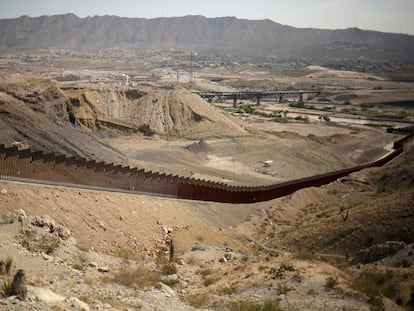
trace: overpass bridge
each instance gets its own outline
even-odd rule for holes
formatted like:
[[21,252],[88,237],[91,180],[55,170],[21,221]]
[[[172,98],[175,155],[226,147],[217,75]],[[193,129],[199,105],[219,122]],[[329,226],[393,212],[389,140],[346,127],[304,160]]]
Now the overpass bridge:
[[233,106],[236,107],[238,100],[247,99],[255,99],[258,106],[262,98],[275,98],[280,102],[286,97],[298,97],[301,102],[306,94],[309,98],[311,95],[316,96],[320,94],[322,90],[296,90],[294,91],[248,91],[226,92],[207,92],[195,91],[192,92],[207,100],[211,102],[214,100],[218,100],[233,99]]

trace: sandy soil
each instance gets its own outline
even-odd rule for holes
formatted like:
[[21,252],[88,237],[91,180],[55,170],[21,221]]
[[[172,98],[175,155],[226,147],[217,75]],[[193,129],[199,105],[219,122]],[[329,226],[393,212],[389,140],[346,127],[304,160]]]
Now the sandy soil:
[[[156,139],[144,139],[139,136],[129,136],[124,138],[104,139],[107,143],[127,156],[131,166],[145,167],[151,169],[177,174],[212,180],[232,182],[247,184],[266,184],[290,180],[343,168],[373,160],[386,153],[385,146],[398,138],[394,135],[387,134],[382,130],[378,130],[356,125],[314,122],[308,124],[298,123],[278,123],[255,117],[250,117],[244,122],[255,132],[248,137],[225,139],[204,140],[209,148],[198,152],[191,151],[187,148],[198,141],[164,141]],[[263,161],[273,161],[271,174],[263,174],[260,170],[263,166]]]
[[[108,252],[122,246],[128,246],[144,254],[154,255],[154,249],[165,246],[165,233],[163,228],[170,228],[174,231],[188,231],[190,237],[194,232],[208,236],[220,235],[220,242],[224,239],[225,233],[220,231],[219,228],[225,229],[244,220],[257,208],[253,205],[238,206],[240,205],[223,204],[219,205],[207,202],[174,200],[152,197],[81,190],[75,190],[51,187],[33,186],[21,184],[10,184],[2,182],[2,187],[8,194],[0,196],[1,207],[2,213],[19,209],[23,209],[32,215],[39,215],[46,214],[60,221],[64,225],[73,230],[75,237],[82,247],[89,248],[93,246],[96,250]],[[227,237],[229,245],[238,247],[231,237]],[[215,244],[208,240],[204,242]]]
[[[77,240],[80,250],[66,245],[52,257],[39,253],[29,253],[16,242],[12,242],[20,227],[11,227],[3,223],[0,227],[1,254],[14,254],[14,269],[24,267],[30,275],[29,280],[38,287],[51,289],[60,295],[77,298],[88,302],[91,306],[109,302],[113,306],[141,306],[145,310],[157,309],[166,311],[172,305],[178,310],[193,310],[188,305],[216,310],[230,303],[259,302],[277,296],[283,309],[334,310],[344,308],[348,310],[370,310],[366,295],[352,288],[353,275],[360,272],[354,268],[340,270],[327,262],[345,262],[343,251],[347,245],[354,245],[355,249],[349,248],[351,258],[373,233],[377,244],[389,238],[384,234],[399,224],[408,230],[413,219],[409,214],[412,201],[412,181],[409,177],[411,168],[400,165],[412,163],[413,144],[410,152],[395,160],[384,172],[383,168],[366,170],[320,188],[303,189],[287,197],[252,205],[237,205],[165,199],[142,196],[0,182],[0,203],[2,215],[17,209],[24,209],[28,215],[49,215],[69,229]],[[169,248],[166,241],[173,238],[177,256],[184,261],[178,268],[179,282],[170,293],[169,306],[165,305],[166,293],[152,288],[132,290],[107,281],[126,265],[131,269],[137,264],[123,262],[98,254],[102,252],[110,254],[118,249],[127,248],[148,259]],[[403,252],[387,259],[394,272],[393,282],[397,282],[404,304],[409,300],[411,282],[402,275],[413,275],[413,268],[395,268],[408,255],[412,246],[408,245]],[[109,269],[105,277],[93,267],[78,271],[72,267],[80,263],[79,258],[88,262],[93,261],[100,267],[106,265]],[[390,188],[383,194],[374,191],[378,181],[384,174],[388,175]],[[340,205],[349,210],[349,221],[342,221]],[[391,300],[386,300],[387,310],[400,310]],[[366,267],[370,271],[388,264],[385,262]],[[330,277],[338,283],[331,288],[326,285]],[[219,261],[226,254],[231,254],[231,259],[224,263]],[[91,293],[87,284],[97,284]],[[353,234],[344,235],[351,227]]]
[[[14,239],[20,227],[0,224],[1,254],[13,254],[15,262],[13,269],[24,268],[30,273],[29,279],[31,283],[69,297],[73,296],[85,301],[98,310],[124,310],[129,307],[147,310],[190,310],[197,307],[220,311],[226,303],[258,302],[277,297],[284,310],[369,310],[367,294],[354,290],[352,284],[360,273],[374,269],[392,269],[394,274],[389,283],[397,285],[403,304],[408,305],[412,287],[413,271],[411,241],[413,224],[412,207],[412,151],[395,160],[387,169],[366,170],[323,187],[304,189],[284,198],[252,205],[236,205],[166,199],[144,196],[20,184],[0,181],[0,215],[22,208],[29,215],[48,215],[72,231],[79,247],[67,245],[51,258],[39,252],[28,252]],[[350,124],[330,124],[317,122],[280,124],[255,117],[237,120],[249,130],[240,137],[216,137],[220,130],[204,142],[208,148],[188,148],[200,139],[165,138],[154,134],[151,138],[111,129],[91,133],[91,128],[76,129],[68,124],[65,105],[67,98],[59,92],[44,92],[51,82],[31,79],[27,89],[2,90],[0,108],[7,117],[0,119],[1,137],[5,140],[28,139],[48,150],[120,162],[156,170],[210,179],[254,185],[288,180],[321,173],[366,162],[381,156],[396,137],[383,131]],[[324,69],[319,77],[297,78],[273,76],[267,72],[255,72],[247,68],[232,71],[222,68],[205,72],[225,75],[230,84],[219,86],[206,80],[194,82],[204,89],[225,89],[235,83],[290,87],[305,89],[312,86],[329,90],[362,90],[360,96],[371,96],[377,86],[392,89],[386,96],[394,92],[412,95],[412,84],[402,84],[340,72],[330,72],[329,78],[323,77]],[[103,254],[112,254],[121,249],[131,250],[155,271],[154,259],[167,251],[170,238],[174,241],[177,257],[184,261],[178,268],[178,283],[174,289],[163,291],[104,283],[122,268],[132,270],[139,264],[120,260]],[[403,254],[398,253],[384,261],[361,266],[353,266],[347,261],[346,249],[353,255],[362,248],[384,242],[390,239],[407,241]],[[267,160],[273,161],[274,174],[266,175],[255,171]],[[15,300],[0,299],[0,303],[11,307],[13,311],[29,308]],[[103,275],[88,264],[90,260],[110,267],[109,275]],[[165,118],[156,118],[157,124],[166,129],[164,122],[169,120],[164,105],[157,105]],[[88,257],[87,269],[79,271],[74,268],[82,256]],[[387,310],[401,310],[392,300],[385,300]],[[92,104],[87,112],[93,122],[97,120]],[[129,115],[120,104],[112,113]],[[326,285],[329,276],[339,283],[331,288]],[[4,75],[5,80],[13,82],[22,76]],[[174,107],[180,107],[182,97],[188,96],[179,93]],[[27,69],[35,72],[41,70],[45,77],[51,77],[44,68]],[[233,258],[226,262],[218,262],[228,252]],[[385,92],[374,93],[378,100],[384,98]],[[205,109],[201,115],[207,122],[209,110]],[[32,96],[41,98],[38,103],[31,103]],[[82,75],[95,75],[94,71],[83,71]],[[188,120],[197,122],[191,113],[190,108]],[[43,310],[56,310],[57,306],[51,305]],[[170,75],[165,83],[170,84],[174,75]],[[152,95],[147,98],[149,103],[156,99]],[[101,78],[109,72],[101,72]]]

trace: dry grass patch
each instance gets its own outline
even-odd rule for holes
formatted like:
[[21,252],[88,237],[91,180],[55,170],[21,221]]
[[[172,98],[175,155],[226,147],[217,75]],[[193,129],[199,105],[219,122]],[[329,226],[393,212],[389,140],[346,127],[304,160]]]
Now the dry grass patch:
[[256,303],[244,300],[228,302],[224,307],[224,310],[229,310],[250,311],[283,311],[279,304],[279,300],[275,299],[268,299],[261,303]]
[[124,286],[141,288],[153,286],[159,281],[159,274],[144,267],[144,265],[140,265],[134,268],[128,267],[125,266],[118,271],[113,274],[112,278],[105,278],[103,281],[116,283]]
[[125,247],[123,248],[121,248],[114,251],[114,256],[127,260],[137,260],[138,258],[138,257],[135,251],[129,248]]
[[12,284],[12,279],[8,278],[4,278],[1,283],[0,286],[1,295],[5,297],[9,297],[9,296],[13,295]]
[[82,271],[86,269],[88,265],[88,257],[85,253],[81,252],[78,252],[74,257],[72,267],[77,270]]
[[203,281],[203,285],[206,287],[211,285],[217,282],[217,279],[215,278],[210,277],[206,277]]
[[187,297],[186,302],[191,306],[198,309],[203,307],[208,301],[209,298],[207,294],[203,294],[199,293],[199,294],[192,295]]
[[219,295],[231,295],[235,293],[236,293],[237,289],[235,285],[230,285],[232,286],[226,286],[219,289],[218,292]]
[[372,268],[364,271],[359,274],[354,280],[352,284],[352,287],[357,290],[366,294],[369,298],[368,302],[376,308],[380,309],[383,307],[382,296],[384,296],[392,300],[396,301],[400,297],[400,293],[398,287],[393,279],[394,277],[394,272],[389,269],[382,271],[376,268]]

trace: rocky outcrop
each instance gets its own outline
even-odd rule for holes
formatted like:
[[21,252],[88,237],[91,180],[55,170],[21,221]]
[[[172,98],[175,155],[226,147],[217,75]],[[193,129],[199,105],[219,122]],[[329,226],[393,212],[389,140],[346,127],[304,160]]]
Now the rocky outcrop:
[[395,254],[400,250],[404,248],[406,244],[400,241],[388,241],[382,244],[377,244],[365,249],[358,251],[354,258],[354,263],[362,263],[364,264],[374,262],[386,257],[391,256]]
[[30,251],[35,252],[42,252],[45,256],[46,261],[51,253],[52,254],[61,244],[63,242],[71,237],[71,231],[63,225],[57,224],[49,215],[35,216],[28,216],[25,211],[20,209],[3,215],[5,222],[10,224],[16,222],[20,222],[22,225],[18,238],[21,245]]

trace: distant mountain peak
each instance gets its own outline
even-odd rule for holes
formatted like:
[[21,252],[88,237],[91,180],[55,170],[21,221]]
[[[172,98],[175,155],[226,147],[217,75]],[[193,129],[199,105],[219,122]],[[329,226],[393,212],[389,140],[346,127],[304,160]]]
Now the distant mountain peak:
[[189,15],[181,17],[145,18],[127,18],[107,15],[81,18],[72,13],[59,15],[35,17],[23,16],[16,19],[0,19],[0,50],[32,50],[52,47],[83,51],[88,51],[114,47],[145,51],[152,49],[196,49],[201,53],[212,53],[240,55],[276,55],[286,58],[319,59],[355,58],[363,56],[372,59],[385,60],[414,61],[414,36],[386,33],[350,28],[344,30],[304,29],[279,24],[268,19],[262,20],[239,19],[233,16],[210,18],[198,15]]

